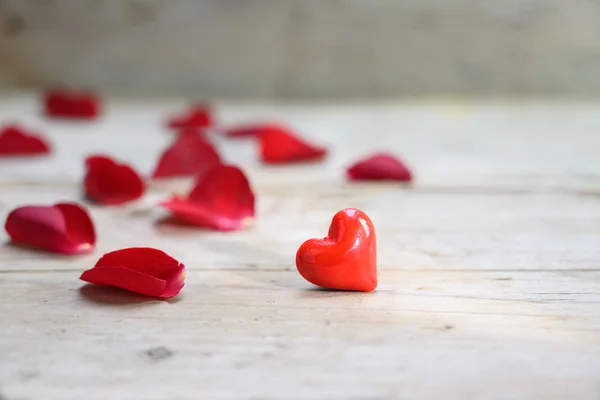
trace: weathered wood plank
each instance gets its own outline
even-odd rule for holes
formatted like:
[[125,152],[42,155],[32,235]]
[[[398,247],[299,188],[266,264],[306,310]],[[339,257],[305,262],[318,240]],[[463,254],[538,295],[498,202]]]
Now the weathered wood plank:
[[[583,103],[465,103],[388,103],[379,105],[315,106],[223,105],[222,118],[226,123],[265,116],[291,122],[309,137],[332,145],[333,155],[322,165],[267,168],[258,164],[252,142],[217,142],[227,158],[245,166],[259,198],[257,224],[247,232],[223,233],[168,227],[154,224],[165,214],[155,206],[160,199],[187,189],[190,180],[153,183],[144,200],[118,208],[89,206],[100,237],[95,253],[76,257],[56,256],[5,245],[0,248],[0,355],[0,392],[6,399],[263,399],[268,398],[389,399],[594,399],[600,395],[600,245],[600,136],[600,114],[596,106]],[[113,102],[106,120],[94,126],[50,123],[36,116],[31,98],[0,99],[0,121],[16,116],[47,131],[59,150],[49,162],[0,162],[0,219],[19,204],[79,200],[83,157],[90,151],[109,151],[148,172],[158,152],[171,138],[161,129],[159,116],[177,108],[178,102]],[[315,290],[298,275],[293,262],[296,249],[305,238],[324,235],[333,214],[343,207],[360,207],[371,216],[377,229],[380,285],[374,294],[346,293]],[[188,266],[187,285],[176,300],[168,302],[143,299],[118,291],[85,286],[77,277],[106,251],[136,245],[160,247]],[[343,165],[359,154],[383,147],[403,154],[415,168],[417,180],[413,186],[350,184],[343,180]]]
[[436,398],[444,394],[446,398],[559,398],[568,394],[580,398],[592,398],[596,392],[600,355],[597,282],[598,272],[383,272],[381,288],[374,294],[339,293],[311,290],[295,273],[283,271],[241,271],[216,269],[209,271],[191,271],[182,297],[173,302],[147,301],[122,293],[82,285],[74,272],[0,274],[5,300],[0,307],[3,314],[0,347],[3,357],[1,376],[7,394],[51,398],[164,398],[167,393],[179,399],[208,398]]
[[[294,269],[294,252],[306,238],[325,235],[331,217],[337,210],[347,207],[361,208],[371,216],[377,229],[379,239],[379,265],[381,269],[505,269],[510,270],[533,269],[598,269],[600,256],[600,208],[596,197],[553,193],[496,194],[429,191],[421,188],[402,189],[392,185],[322,185],[280,186],[275,191],[258,183],[259,216],[252,230],[225,234],[208,231],[165,226],[156,223],[167,214],[155,205],[162,199],[170,196],[170,190],[153,190],[148,197],[139,203],[117,208],[90,207],[99,235],[98,254],[125,246],[151,246],[164,248],[183,259],[193,268],[211,268],[219,266],[233,268]],[[52,203],[60,199],[80,199],[79,187],[46,185],[42,186],[12,187],[3,197],[5,204],[0,216],[22,203]],[[26,253],[16,248],[5,248],[0,254],[0,263],[26,269],[54,268],[64,264],[64,257],[55,257],[40,253]],[[79,268],[93,263],[98,255],[94,254],[68,263]],[[25,265],[23,257],[44,262]],[[185,188],[187,183],[181,183],[176,189]],[[3,231],[0,238],[7,238]]]

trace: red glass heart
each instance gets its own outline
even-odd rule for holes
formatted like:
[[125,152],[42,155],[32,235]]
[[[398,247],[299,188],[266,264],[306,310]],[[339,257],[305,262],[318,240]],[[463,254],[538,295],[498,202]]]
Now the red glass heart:
[[376,241],[375,229],[369,217],[362,211],[350,208],[339,211],[333,218],[329,230],[328,236],[322,239],[310,239],[303,243],[297,251],[296,260],[297,269],[306,280],[318,286],[331,289],[361,291],[373,291],[377,286]]

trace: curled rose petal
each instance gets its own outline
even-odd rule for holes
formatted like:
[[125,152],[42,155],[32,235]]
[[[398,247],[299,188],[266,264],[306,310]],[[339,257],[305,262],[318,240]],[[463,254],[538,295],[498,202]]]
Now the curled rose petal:
[[248,180],[242,170],[235,166],[219,165],[204,176],[199,178],[192,190],[186,198],[175,197],[160,204],[169,210],[180,220],[189,224],[223,231],[227,231],[243,229],[251,223],[255,215],[255,197]]
[[314,161],[322,159],[326,154],[326,148],[316,146],[306,142],[295,136],[291,131],[279,126],[272,126],[261,132],[260,137],[261,158],[263,162],[273,164],[278,164],[309,161]]
[[123,164],[119,164],[109,157],[101,155],[95,155],[87,158],[86,163],[87,170],[84,182],[85,193],[88,198],[100,204],[111,205],[122,204],[139,198],[143,195],[145,188],[144,182],[137,172],[128,165]]
[[157,178],[195,175],[199,176],[205,173],[220,163],[220,158],[214,147],[200,135],[193,132],[189,132],[178,136],[176,140],[169,148],[165,150],[161,156],[153,174],[153,178]]
[[5,224],[5,228],[12,241],[18,244],[26,245],[54,252],[69,254],[85,252],[92,250],[96,240],[93,222],[85,209],[80,205],[73,203],[59,203],[52,206],[23,206],[12,211],[8,216]]
[[223,129],[223,133],[226,137],[233,138],[240,138],[253,137],[261,135],[265,131],[271,129],[277,129],[278,125],[267,123],[260,124],[244,124]]
[[386,153],[377,153],[358,161],[347,169],[347,174],[350,180],[391,180],[405,182],[409,182],[413,179],[411,172],[405,164],[393,155]]
[[44,103],[44,111],[46,115],[51,118],[78,119],[85,119],[89,120],[97,118],[100,113],[100,100],[95,94],[86,92],[74,92],[63,90],[50,90],[45,94]]
[[167,123],[167,126],[172,129],[199,128],[205,128],[211,126],[213,123],[213,118],[211,109],[206,105],[201,104],[192,107],[183,114],[170,118]]
[[8,125],[0,131],[0,156],[35,156],[50,153],[50,147],[44,139],[15,125]]
[[148,296],[162,298],[170,298],[176,296],[184,286],[185,274],[185,265],[158,249],[140,247],[138,248],[126,248],[108,253],[99,259],[93,268],[83,272],[80,279],[87,282],[100,285],[115,287]]

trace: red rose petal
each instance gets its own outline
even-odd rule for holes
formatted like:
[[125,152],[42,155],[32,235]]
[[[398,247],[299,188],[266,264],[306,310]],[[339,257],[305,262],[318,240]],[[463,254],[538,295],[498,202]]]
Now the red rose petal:
[[387,153],[377,153],[358,161],[347,169],[347,174],[350,180],[390,180],[408,182],[412,180],[412,175],[410,170],[399,159],[392,155]]
[[88,198],[98,203],[109,205],[122,204],[139,198],[143,195],[145,188],[144,182],[137,172],[128,165],[116,163],[113,159],[102,155],[89,156],[86,160],[87,172],[84,181],[85,192]]
[[50,251],[68,254],[73,253],[79,253],[91,250],[95,244],[95,232],[92,220],[85,209],[76,203],[59,203],[52,206],[23,206],[12,211],[8,216],[5,224],[5,228],[13,242],[40,248]]
[[181,198],[175,197],[160,204],[168,209],[181,220],[190,224],[225,231],[238,230],[244,228],[255,217],[255,196],[245,175],[242,170],[235,166],[219,165],[203,177],[199,178],[187,198]]
[[271,129],[276,129],[277,125],[273,124],[244,124],[242,125],[236,126],[224,129],[223,134],[230,138],[240,138],[257,136],[261,134],[265,131]]
[[46,93],[44,100],[44,111],[46,115],[51,118],[80,119],[85,119],[89,120],[97,118],[100,113],[100,101],[98,97],[92,93],[82,92],[73,92],[62,90],[51,90]]
[[326,154],[326,149],[308,143],[298,138],[291,132],[284,128],[276,126],[271,126],[270,128],[263,131],[260,135],[261,158],[263,162],[273,164],[279,164],[306,161],[315,161],[323,158]]
[[155,178],[198,175],[202,175],[220,163],[220,157],[212,145],[201,136],[193,133],[181,134],[172,145],[162,154],[157,166],[152,176]]
[[152,248],[127,248],[108,253],[99,259],[93,268],[83,272],[80,279],[87,282],[100,285],[117,287],[147,296],[163,298],[170,298],[176,296],[184,286],[185,272],[185,266],[181,263],[160,250]]
[[213,118],[211,110],[207,105],[196,105],[181,115],[176,116],[168,120],[167,126],[172,129],[199,128],[205,128],[211,126],[213,123]]
[[0,156],[32,156],[46,154],[50,153],[50,147],[44,139],[24,130],[18,126],[10,125],[0,131]]

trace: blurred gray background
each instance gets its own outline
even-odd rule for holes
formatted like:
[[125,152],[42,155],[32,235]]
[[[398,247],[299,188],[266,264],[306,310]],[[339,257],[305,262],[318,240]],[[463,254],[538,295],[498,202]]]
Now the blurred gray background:
[[115,93],[239,97],[345,98],[443,94],[458,95],[519,95],[600,96],[600,1],[596,0],[70,0],[0,0],[0,89],[38,88],[61,82]]

